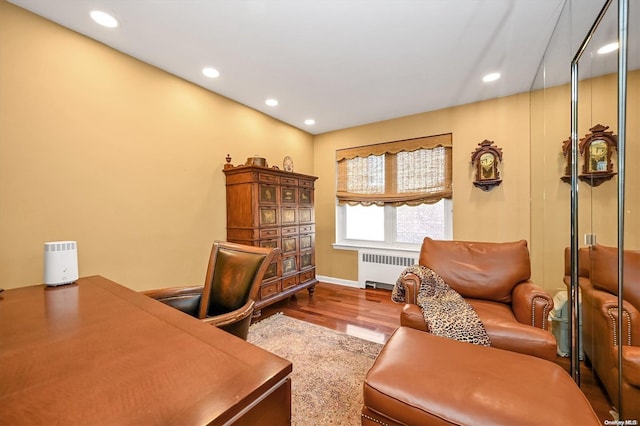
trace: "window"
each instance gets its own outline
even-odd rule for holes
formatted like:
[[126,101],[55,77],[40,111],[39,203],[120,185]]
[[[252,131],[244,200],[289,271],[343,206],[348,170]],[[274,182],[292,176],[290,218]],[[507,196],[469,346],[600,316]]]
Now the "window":
[[436,239],[448,239],[452,237],[451,224],[452,200],[451,177],[451,134],[447,134],[346,149],[337,151],[337,233],[336,237],[338,246],[392,246],[408,247],[420,245],[425,235]]

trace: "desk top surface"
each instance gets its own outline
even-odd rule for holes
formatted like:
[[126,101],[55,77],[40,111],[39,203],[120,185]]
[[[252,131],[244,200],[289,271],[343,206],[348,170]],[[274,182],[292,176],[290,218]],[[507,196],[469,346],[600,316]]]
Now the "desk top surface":
[[0,294],[0,418],[3,424],[192,424],[221,423],[231,418],[255,399],[286,377],[291,371],[291,363],[229,334],[100,276],[82,278],[75,284],[58,287],[33,286],[8,290]]

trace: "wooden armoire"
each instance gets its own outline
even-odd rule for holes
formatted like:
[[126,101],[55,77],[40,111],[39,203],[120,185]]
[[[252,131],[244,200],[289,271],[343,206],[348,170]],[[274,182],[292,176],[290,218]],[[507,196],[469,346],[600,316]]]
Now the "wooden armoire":
[[254,165],[237,165],[225,164],[224,171],[226,179],[227,241],[248,245],[267,247],[280,247],[281,253],[269,267],[262,282],[256,303],[254,316],[259,316],[261,308],[283,299],[305,288],[312,294],[317,282],[315,260],[314,184],[317,177]]

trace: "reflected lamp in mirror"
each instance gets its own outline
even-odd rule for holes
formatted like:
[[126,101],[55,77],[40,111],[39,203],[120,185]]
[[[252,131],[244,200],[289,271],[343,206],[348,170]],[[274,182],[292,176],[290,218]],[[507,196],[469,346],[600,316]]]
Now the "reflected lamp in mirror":
[[[583,157],[583,163],[579,179],[593,187],[598,186],[604,182],[610,180],[615,174],[612,159],[613,152],[617,150],[618,137],[611,132],[606,130],[610,127],[597,124],[580,140],[578,146],[580,155]],[[571,146],[571,138],[563,142],[563,154],[567,160],[565,175],[561,179],[566,182],[571,182],[571,162],[570,158]]]
[[476,171],[474,185],[475,186],[485,191],[488,191],[502,182],[499,172],[499,164],[502,160],[502,149],[494,145],[493,141],[485,140],[477,145],[479,146],[471,155],[471,162]]

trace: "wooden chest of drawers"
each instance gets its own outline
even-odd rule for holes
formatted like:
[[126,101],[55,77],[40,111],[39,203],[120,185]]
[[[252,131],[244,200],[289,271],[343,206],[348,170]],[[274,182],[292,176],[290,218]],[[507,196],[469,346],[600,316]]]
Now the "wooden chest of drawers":
[[305,288],[312,294],[317,280],[315,274],[315,228],[314,205],[314,184],[317,177],[270,168],[250,165],[233,166],[228,163],[224,169],[226,177],[227,231],[227,241],[243,244],[266,247],[279,247],[282,253],[270,266],[263,280],[256,305],[256,316],[261,308],[289,296]]

